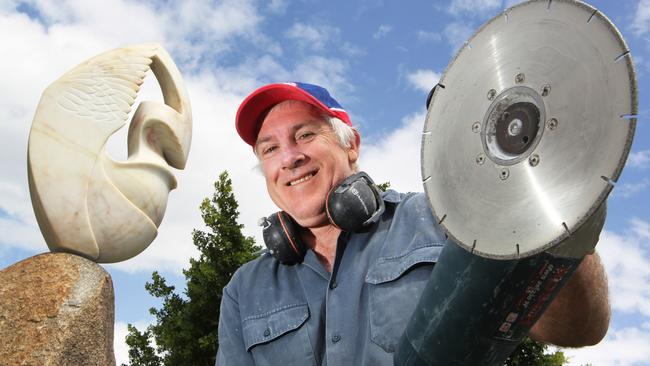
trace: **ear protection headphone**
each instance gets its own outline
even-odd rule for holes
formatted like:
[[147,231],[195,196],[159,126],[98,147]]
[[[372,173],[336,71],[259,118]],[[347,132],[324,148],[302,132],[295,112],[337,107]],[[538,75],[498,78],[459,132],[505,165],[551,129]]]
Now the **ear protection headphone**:
[[[378,221],[385,208],[384,203],[376,186],[370,177],[364,172],[359,172],[348,177],[328,192],[325,205],[327,217],[331,223],[343,231],[352,232],[361,231]],[[301,262],[308,248],[302,241],[300,235],[300,225],[284,211],[281,211],[260,219],[259,225],[263,227],[263,239],[270,253],[282,263],[290,265]]]

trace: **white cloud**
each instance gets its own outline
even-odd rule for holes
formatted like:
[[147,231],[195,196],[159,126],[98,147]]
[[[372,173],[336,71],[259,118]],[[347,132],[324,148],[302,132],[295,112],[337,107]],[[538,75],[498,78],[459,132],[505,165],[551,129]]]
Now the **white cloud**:
[[[40,18],[47,23],[59,22],[64,21],[69,21],[72,17],[72,4],[69,2],[62,2],[58,4],[55,0],[32,0],[30,1],[23,2],[23,5],[27,5],[29,8],[36,9]],[[20,1],[13,1],[16,7],[22,2]]]
[[46,13],[50,21],[56,21],[52,28],[61,28],[71,34],[75,34],[83,28],[87,30],[92,30],[93,38],[98,38],[106,44],[113,44],[127,39],[140,40],[158,40],[163,39],[161,23],[163,19],[148,7],[140,3],[123,1],[113,1],[99,6],[92,2],[77,0],[71,0],[66,2],[52,1],[35,2],[38,4],[47,5]]
[[445,27],[444,31],[444,35],[451,47],[454,53],[469,39],[473,32],[473,28],[464,22],[451,22]]
[[285,13],[288,6],[288,3],[284,0],[272,0],[268,2],[268,8],[271,12],[278,13]]
[[75,37],[87,39],[90,50],[121,46],[127,44],[156,41],[161,42],[171,51],[176,54],[176,61],[193,67],[212,56],[220,55],[231,48],[231,43],[238,36],[254,40],[258,35],[255,30],[261,19],[252,0],[226,0],[215,3],[207,1],[195,1],[167,3],[139,2],[120,0],[104,1],[99,7],[95,2],[80,0],[57,1],[47,0],[37,0],[32,3],[49,27],[48,33],[59,30],[65,34],[61,37],[64,42],[72,41],[70,46],[76,46]]
[[569,366],[580,366],[589,364],[594,365],[625,366],[639,366],[646,365],[650,357],[650,328],[650,324],[645,323],[638,327],[627,327],[619,329],[611,329],[607,336],[602,342],[595,346],[576,349],[563,349],[564,354],[569,357]]
[[[261,20],[253,1],[245,0],[226,0],[218,2],[202,1],[184,2],[180,9],[171,9],[167,10],[166,16],[181,22],[173,26],[168,28],[168,33],[175,31],[185,36],[190,35],[196,36],[197,31],[201,39],[213,40],[222,39],[235,35],[248,33],[255,30],[255,28]],[[162,9],[168,7],[166,3],[159,8]],[[176,17],[172,14],[178,14]]]
[[160,16],[160,20],[164,22],[165,35],[169,42],[169,46],[176,51],[176,60],[184,64],[189,68],[201,67],[205,64],[211,66],[215,59],[240,46],[242,39],[259,44],[268,44],[268,48],[277,52],[278,45],[266,37],[263,32],[257,31],[262,19],[256,8],[253,0],[227,0],[219,2],[198,1],[174,2],[175,6],[170,6],[164,1],[156,11]]
[[377,31],[373,34],[373,38],[377,40],[378,39],[385,37],[386,35],[392,31],[393,27],[388,25],[380,25]]
[[[116,365],[126,364],[127,366],[129,361],[128,354],[128,347],[126,344],[125,339],[128,333],[127,323],[121,322],[116,322],[114,326],[114,349]],[[143,329],[137,328],[141,331]]]
[[19,222],[12,218],[0,218],[0,232],[3,233],[0,245],[8,247],[18,247],[33,253],[46,252],[48,251],[47,246],[34,219],[27,222]]
[[646,241],[650,241],[650,223],[647,222],[638,218],[634,218],[630,221],[632,226],[632,232],[639,238]]
[[471,14],[492,12],[495,10],[500,8],[502,4],[502,0],[452,0],[448,10],[452,14],[457,15],[461,13],[467,13]]
[[14,10],[18,3],[18,0],[6,0],[2,2],[0,2],[0,13],[9,12]]
[[427,93],[437,84],[440,78],[441,74],[431,70],[425,69],[421,69],[410,73],[406,75],[407,80],[411,86],[420,91]]
[[348,68],[348,64],[345,60],[333,57],[315,56],[310,56],[303,60],[303,62],[294,69],[292,73],[296,79],[320,85],[329,90],[339,100],[346,100],[347,93],[353,91],[353,86],[347,81],[346,74]]
[[325,25],[317,25],[319,26],[304,24],[306,23],[297,22],[292,25],[292,27],[287,30],[285,34],[288,38],[297,41],[301,47],[309,48],[315,50],[320,51],[324,49],[326,44],[332,39],[337,38],[340,32],[338,28]]
[[[0,246],[13,247],[21,248],[34,253],[48,251],[47,247],[38,227],[31,205],[27,186],[26,173],[25,167],[20,171],[25,171],[24,181],[24,185],[19,183],[18,180],[7,177],[0,183],[0,208],[9,215],[7,216],[0,216],[0,233],[2,233],[0,240]],[[5,171],[12,172],[9,167],[4,167]],[[25,162],[24,158],[20,160],[23,166]],[[2,150],[6,150],[3,146]]]
[[392,188],[400,192],[415,191],[423,191],[420,172],[420,150],[421,134],[426,114],[422,112],[405,117],[402,121],[401,127],[382,137],[373,141],[362,142],[361,151],[360,168],[365,171],[378,183],[390,181]]
[[441,34],[437,32],[431,32],[423,30],[418,30],[416,34],[419,41],[432,41],[436,42],[441,40],[442,38]]
[[347,58],[356,57],[361,56],[365,54],[365,50],[362,48],[349,42],[344,42],[341,47],[341,50],[342,54],[345,54]]
[[650,0],[639,0],[637,7],[631,27],[636,36],[640,36],[644,35],[648,30],[650,26]]
[[608,276],[611,303],[614,310],[634,314],[639,314],[650,317],[650,224],[637,218],[630,221],[630,228],[623,234],[613,232],[606,230],[601,234],[601,238],[597,248],[600,254]]
[[628,157],[628,164],[632,167],[643,169],[647,168],[650,163],[650,150],[643,150],[630,153]]
[[214,93],[220,92],[232,95],[239,95],[244,96],[265,82],[290,81],[294,80],[295,76],[285,66],[281,64],[273,57],[269,55],[262,55],[261,57],[249,58],[239,63],[233,67],[216,67],[211,70],[203,70],[197,77],[197,79],[209,80],[210,84],[204,86],[205,92]]
[[[650,311],[650,222],[635,218],[630,220],[628,229],[622,233],[614,232],[607,230],[603,231],[597,248],[607,273],[612,311],[612,322],[606,338],[595,346],[576,349],[563,349],[564,354],[570,357],[569,365],[583,365],[587,364],[625,366],[646,365],[650,357],[650,350],[647,346],[650,342],[650,325],[647,321]],[[634,326],[620,326],[624,318],[640,319]]]
[[632,197],[641,192],[647,189],[650,185],[650,179],[646,178],[639,181],[620,183],[615,186],[612,192],[611,196],[614,197],[628,198]]

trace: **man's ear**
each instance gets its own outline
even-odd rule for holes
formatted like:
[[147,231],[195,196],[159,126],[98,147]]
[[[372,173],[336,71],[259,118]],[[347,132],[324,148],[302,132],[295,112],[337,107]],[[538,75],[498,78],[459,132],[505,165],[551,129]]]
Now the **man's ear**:
[[353,130],[355,137],[354,142],[353,142],[348,150],[348,159],[351,166],[355,165],[359,157],[359,154],[361,138],[358,132],[359,131]]

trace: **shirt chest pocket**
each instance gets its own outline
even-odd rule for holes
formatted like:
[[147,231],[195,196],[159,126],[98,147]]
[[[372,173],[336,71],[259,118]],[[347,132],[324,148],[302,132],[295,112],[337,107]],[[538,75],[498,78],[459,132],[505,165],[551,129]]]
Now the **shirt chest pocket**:
[[253,356],[257,365],[306,365],[315,364],[313,351],[309,339],[306,322],[309,317],[309,306],[305,303],[288,305],[267,312],[246,317],[242,322],[242,332],[246,348]]
[[405,253],[396,256],[379,258],[375,264],[371,266],[365,280],[369,287],[369,309],[371,341],[379,346],[385,351],[390,353],[394,352],[401,336],[416,306],[442,248],[442,245],[432,244],[430,245],[417,247]]

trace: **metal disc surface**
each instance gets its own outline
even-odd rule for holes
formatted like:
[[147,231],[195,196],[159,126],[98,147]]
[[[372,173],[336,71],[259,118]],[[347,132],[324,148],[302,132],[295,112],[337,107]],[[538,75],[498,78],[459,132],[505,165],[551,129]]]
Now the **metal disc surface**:
[[433,95],[424,127],[422,145],[422,177],[434,214],[448,235],[466,249],[485,257],[507,259],[526,257],[544,250],[558,243],[575,231],[605,200],[619,176],[629,152],[636,122],[637,102],[635,73],[628,48],[615,26],[595,8],[577,1],[561,0],[526,2],[508,9],[485,24],[460,50],[448,67]]

